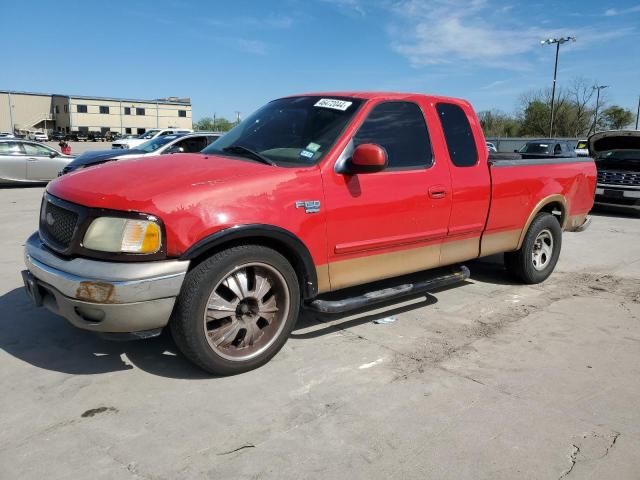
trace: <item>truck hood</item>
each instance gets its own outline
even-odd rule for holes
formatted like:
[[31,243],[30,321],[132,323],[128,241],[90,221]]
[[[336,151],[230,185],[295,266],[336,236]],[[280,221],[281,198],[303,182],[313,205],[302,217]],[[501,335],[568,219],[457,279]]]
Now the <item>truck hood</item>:
[[589,137],[588,141],[590,153],[595,156],[601,153],[613,150],[640,150],[640,131],[626,130],[616,130],[612,131],[599,132]]
[[251,183],[251,177],[260,181],[253,185],[247,185],[258,195],[260,185],[264,191],[266,185],[273,188],[269,178],[285,174],[292,169],[264,165],[248,159],[199,154],[172,154],[172,155],[148,157],[135,157],[117,162],[104,163],[88,169],[80,169],[58,178],[47,185],[47,190],[50,194],[71,202],[90,207],[129,211],[135,211],[159,215],[179,209],[184,205],[192,205],[206,198],[219,195],[224,190],[225,202],[233,201],[234,186],[241,180],[246,183]]
[[632,131],[618,130],[612,131],[601,132],[591,136],[588,141],[591,154],[595,159],[598,168],[632,171],[640,171],[640,131]]

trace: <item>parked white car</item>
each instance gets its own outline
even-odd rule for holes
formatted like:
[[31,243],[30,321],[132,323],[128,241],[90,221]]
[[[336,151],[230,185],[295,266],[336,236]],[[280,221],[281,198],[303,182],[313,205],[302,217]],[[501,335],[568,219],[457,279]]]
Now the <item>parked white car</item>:
[[587,140],[579,140],[576,145],[575,152],[576,153],[578,157],[589,157],[588,142]]
[[189,134],[179,134],[159,136],[136,147],[122,151],[112,149],[103,151],[95,150],[85,152],[79,156],[62,170],[60,174],[66,174],[76,170],[103,163],[110,161],[116,161],[130,158],[134,158],[163,155],[177,153],[198,153],[223,135],[219,132],[197,132]]
[[40,142],[45,142],[49,141],[48,135],[47,132],[35,132],[29,135],[29,139]]
[[144,133],[135,138],[126,138],[120,139],[112,143],[112,149],[130,149],[155,138],[168,135],[183,134],[193,133],[193,130],[189,129],[167,128],[169,129],[149,129]]
[[12,139],[15,138],[15,135],[9,132],[0,132],[0,138]]
[[487,148],[490,153],[497,153],[497,149],[495,145],[494,144],[490,142],[486,142],[486,144]]

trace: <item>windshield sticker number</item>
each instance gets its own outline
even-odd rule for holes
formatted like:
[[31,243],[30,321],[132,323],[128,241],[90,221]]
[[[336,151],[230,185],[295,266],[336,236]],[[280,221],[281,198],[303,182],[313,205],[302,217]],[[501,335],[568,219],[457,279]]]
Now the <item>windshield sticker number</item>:
[[340,100],[336,99],[325,99],[323,98],[315,103],[314,106],[317,107],[327,108],[342,111],[346,111],[353,103],[349,101]]
[[306,150],[302,150],[300,153],[300,156],[308,158],[312,158],[314,155],[314,153],[310,151]]

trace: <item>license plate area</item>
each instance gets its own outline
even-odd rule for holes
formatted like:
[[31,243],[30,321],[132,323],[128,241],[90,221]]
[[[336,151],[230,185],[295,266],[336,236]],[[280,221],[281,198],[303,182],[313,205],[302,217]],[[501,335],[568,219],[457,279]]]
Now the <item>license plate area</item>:
[[41,290],[36,278],[27,269],[21,272],[25,289],[27,294],[31,299],[35,305],[39,307],[43,305],[43,298]]
[[624,191],[622,190],[615,190],[605,189],[603,194],[607,197],[616,198],[623,198],[624,196]]

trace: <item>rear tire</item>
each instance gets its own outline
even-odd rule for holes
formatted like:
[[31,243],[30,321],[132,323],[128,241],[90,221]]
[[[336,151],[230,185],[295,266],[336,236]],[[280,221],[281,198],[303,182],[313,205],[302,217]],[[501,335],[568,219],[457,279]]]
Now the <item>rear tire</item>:
[[526,234],[521,248],[514,252],[505,252],[505,267],[510,274],[526,284],[534,284],[541,283],[549,277],[555,268],[560,254],[562,241],[562,230],[557,218],[547,212],[541,212],[536,215]]
[[291,264],[279,253],[269,248],[257,245],[245,245],[230,248],[214,254],[187,273],[170,322],[171,333],[180,351],[190,360],[204,370],[215,375],[231,375],[249,371],[265,364],[282,348],[295,324],[300,310],[300,290],[297,276]]

